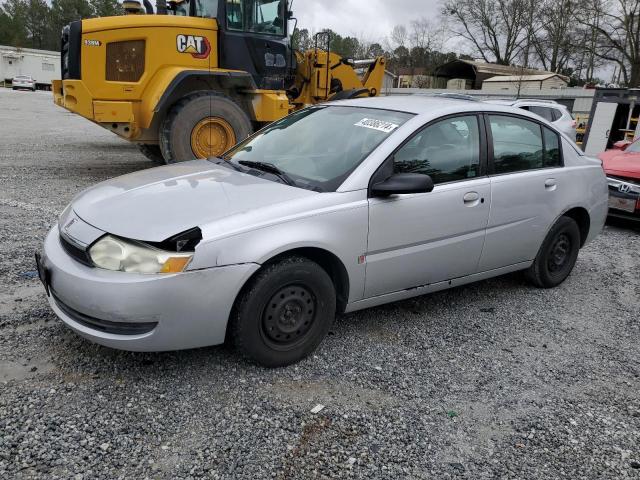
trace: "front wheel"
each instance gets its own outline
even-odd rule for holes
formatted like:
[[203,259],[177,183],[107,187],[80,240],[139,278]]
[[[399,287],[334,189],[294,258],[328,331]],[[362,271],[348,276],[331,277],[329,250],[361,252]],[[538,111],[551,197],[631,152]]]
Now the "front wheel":
[[579,228],[576,222],[571,218],[562,216],[553,226],[547,235],[532,265],[525,273],[528,280],[536,286],[542,288],[552,288],[558,286],[569,276],[575,265],[581,244],[581,238]]
[[266,266],[257,274],[243,290],[237,300],[233,310],[230,326],[230,338],[238,351],[246,357],[266,367],[281,367],[295,363],[306,357],[317,348],[327,334],[335,317],[336,307],[336,292],[331,278],[321,266],[307,258],[294,256]]
[[143,155],[154,163],[160,165],[164,165],[165,161],[159,146],[151,144],[137,144],[138,148]]
[[173,163],[201,158],[218,157],[252,133],[252,127],[250,119],[240,106],[227,96],[218,92],[199,92],[187,96],[174,105],[162,123],[159,134],[160,146],[164,159],[168,163]]

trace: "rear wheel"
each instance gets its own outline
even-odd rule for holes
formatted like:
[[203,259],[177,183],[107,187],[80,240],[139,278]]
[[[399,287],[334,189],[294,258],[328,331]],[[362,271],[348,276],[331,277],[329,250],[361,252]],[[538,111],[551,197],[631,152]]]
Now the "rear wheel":
[[287,258],[267,266],[260,271],[243,290],[236,302],[230,324],[230,338],[238,351],[243,355],[266,367],[277,367],[289,365],[299,361],[315,350],[327,334],[335,316],[336,308],[336,294],[332,280],[322,267],[308,259],[298,256]]
[[163,122],[160,131],[160,147],[163,156],[167,163],[172,163],[200,158],[218,157],[238,142],[245,139],[252,131],[251,121],[244,111],[230,98],[220,93],[214,92],[200,92],[188,96],[178,102],[170,111]]
[[576,263],[581,243],[580,231],[576,222],[571,218],[562,216],[553,226],[547,235],[532,265],[525,273],[528,280],[535,285],[542,288],[550,288],[558,286],[569,276]]
[[153,162],[159,165],[165,164],[164,157],[163,159],[162,153],[158,145],[148,144],[137,144],[140,151],[143,155]]

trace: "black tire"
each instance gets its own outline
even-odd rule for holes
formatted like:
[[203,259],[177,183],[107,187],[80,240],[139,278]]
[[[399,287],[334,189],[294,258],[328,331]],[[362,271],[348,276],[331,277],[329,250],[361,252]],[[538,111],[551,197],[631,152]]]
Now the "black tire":
[[297,362],[306,357],[317,348],[327,334],[334,320],[336,311],[336,292],[331,278],[323,268],[314,262],[304,257],[293,256],[264,267],[245,287],[237,299],[231,316],[229,328],[229,338],[240,354],[266,367],[283,367]]
[[223,94],[216,92],[198,92],[185,97],[176,103],[171,109],[161,125],[159,135],[162,154],[167,164],[196,159],[191,146],[191,133],[198,122],[210,116],[222,118],[230,125],[233,130],[237,142],[243,140],[253,132],[252,125],[246,113],[230,98]]
[[553,226],[547,235],[533,263],[525,273],[526,278],[534,285],[541,288],[552,288],[558,286],[569,276],[575,265],[581,245],[581,238],[579,228],[576,222],[571,218],[562,216]]
[[163,157],[159,146],[151,144],[137,144],[140,151],[143,155],[154,163],[160,165],[164,165],[165,161]]

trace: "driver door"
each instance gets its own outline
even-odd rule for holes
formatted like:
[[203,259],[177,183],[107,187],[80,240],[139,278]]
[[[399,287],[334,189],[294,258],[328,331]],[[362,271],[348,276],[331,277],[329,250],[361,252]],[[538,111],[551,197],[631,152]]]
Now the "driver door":
[[490,182],[486,174],[486,141],[482,118],[474,114],[448,117],[430,124],[417,133],[388,160],[374,177],[373,182],[381,181],[392,173],[410,172],[429,174],[436,185],[432,192],[369,199],[369,230],[366,266],[365,298],[431,284],[476,273],[484,242],[490,207]]

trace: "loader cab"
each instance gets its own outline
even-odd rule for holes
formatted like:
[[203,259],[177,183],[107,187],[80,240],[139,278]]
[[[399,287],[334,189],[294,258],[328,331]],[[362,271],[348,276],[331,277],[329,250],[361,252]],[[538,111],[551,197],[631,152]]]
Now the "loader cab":
[[220,30],[219,46],[219,64],[221,68],[248,72],[252,75],[258,89],[281,90],[289,89],[295,78],[295,56],[292,51],[288,34],[288,20],[291,16],[287,0],[218,0],[218,22]]
[[295,80],[295,57],[291,48],[288,29],[288,21],[292,15],[289,9],[287,0],[168,0],[168,13],[175,15],[217,19],[219,30],[219,41],[218,64],[219,68],[248,72],[252,75],[258,89],[279,90],[287,90]]

